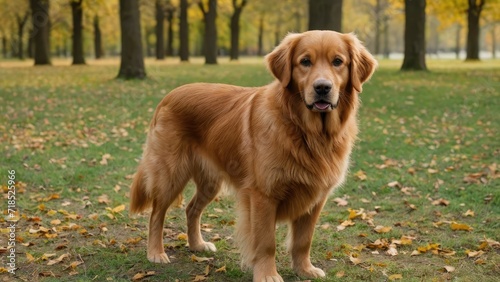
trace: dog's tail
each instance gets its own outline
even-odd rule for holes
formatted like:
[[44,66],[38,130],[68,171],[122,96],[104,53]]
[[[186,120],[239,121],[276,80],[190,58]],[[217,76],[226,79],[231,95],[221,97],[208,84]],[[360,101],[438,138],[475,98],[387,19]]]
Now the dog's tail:
[[151,205],[151,199],[148,194],[146,188],[146,183],[144,177],[144,171],[141,164],[139,166],[137,172],[134,177],[133,182],[131,186],[130,193],[130,214],[138,213],[143,211]]

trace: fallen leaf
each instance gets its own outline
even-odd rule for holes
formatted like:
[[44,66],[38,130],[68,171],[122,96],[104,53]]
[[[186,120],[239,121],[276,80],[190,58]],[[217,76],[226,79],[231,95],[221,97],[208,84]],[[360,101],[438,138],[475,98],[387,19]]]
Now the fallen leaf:
[[355,265],[357,265],[361,263],[362,262],[360,258],[357,257],[357,254],[355,254],[351,253],[349,257],[350,261]]
[[134,275],[132,279],[133,281],[137,281],[142,279],[146,277],[155,275],[155,271],[150,271],[146,272],[140,272]]
[[360,180],[363,181],[367,179],[367,177],[364,171],[360,170],[358,171],[353,175],[356,177]]
[[484,251],[478,250],[480,251],[474,251],[466,250],[466,252],[465,252],[469,258],[479,257],[480,256],[484,254]]
[[455,271],[455,267],[451,266],[444,266],[444,268],[446,271],[446,272],[450,273],[454,271]]
[[348,201],[343,198],[338,198],[338,197],[333,200],[333,201],[337,203],[337,206],[346,206],[348,205]]
[[227,270],[226,269],[226,265],[223,266],[215,270],[216,273],[220,272],[224,272],[224,274]]
[[202,275],[196,275],[193,281],[202,281],[206,280],[206,276]]
[[449,205],[449,201],[442,198],[440,198],[440,199],[432,201],[431,204],[435,206],[439,205],[443,206],[447,206]]
[[30,253],[26,253],[26,261],[29,263],[34,261],[35,259]]
[[341,271],[338,272],[334,275],[338,278],[344,277],[345,273],[346,272],[342,270],[343,271]]
[[398,280],[403,278],[402,275],[403,274],[393,274],[391,275],[387,278],[391,281]]
[[391,231],[392,229],[392,227],[387,227],[379,225],[374,228],[374,231],[378,233],[386,233]]
[[472,231],[473,229],[473,228],[465,224],[455,223],[457,222],[452,222],[451,225],[450,224],[452,230],[457,231]]
[[178,240],[187,241],[188,237],[187,238],[187,234],[183,233],[179,233],[181,234],[178,234],[177,238]]
[[470,210],[468,210],[462,215],[465,217],[469,216],[474,217],[475,215],[474,211],[473,211],[469,209]]
[[58,257],[57,259],[51,260],[47,263],[48,266],[56,264],[61,262],[66,258],[70,256],[70,255],[71,254],[67,253],[65,254],[64,254]]
[[194,262],[203,262],[213,260],[213,258],[201,257],[197,257],[197,256],[193,254],[191,257],[191,260]]

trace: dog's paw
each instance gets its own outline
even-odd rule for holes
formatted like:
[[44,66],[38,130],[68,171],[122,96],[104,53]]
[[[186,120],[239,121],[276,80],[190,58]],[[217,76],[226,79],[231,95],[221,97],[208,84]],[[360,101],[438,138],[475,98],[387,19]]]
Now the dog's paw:
[[315,267],[311,265],[311,266],[304,269],[296,270],[296,272],[299,276],[307,278],[321,278],[326,276],[324,271],[322,269],[318,268]]
[[159,253],[161,254],[148,255],[148,260],[151,262],[158,263],[162,263],[166,264],[171,262],[170,261],[166,253]]
[[266,276],[262,278],[259,282],[284,282],[284,281],[281,276],[277,275],[278,276]]
[[216,246],[213,243],[209,242],[202,242],[202,243],[195,246],[189,245],[189,248],[194,251],[207,251],[216,252],[217,250]]

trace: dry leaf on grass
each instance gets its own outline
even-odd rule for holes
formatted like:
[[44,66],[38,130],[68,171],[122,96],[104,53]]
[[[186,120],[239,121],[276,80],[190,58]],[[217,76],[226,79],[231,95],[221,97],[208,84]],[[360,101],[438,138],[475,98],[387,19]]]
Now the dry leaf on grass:
[[472,231],[473,229],[473,228],[465,224],[455,223],[457,222],[452,222],[450,226],[452,230],[457,231]]

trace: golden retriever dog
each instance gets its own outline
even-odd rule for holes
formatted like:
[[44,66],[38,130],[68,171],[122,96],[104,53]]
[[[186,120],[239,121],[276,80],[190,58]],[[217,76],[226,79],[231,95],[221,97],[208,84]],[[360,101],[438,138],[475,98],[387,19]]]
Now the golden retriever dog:
[[136,213],[151,207],[147,248],[147,257],[151,262],[170,263],[163,244],[163,228],[166,211],[182,192],[188,181],[192,178],[196,185],[196,192],[186,209],[188,241],[189,249],[196,251],[216,251],[215,244],[204,241],[200,232],[200,220],[203,209],[215,198],[224,182],[234,187],[237,212],[236,237],[241,253],[242,266],[253,270],[253,281],[283,281],[277,270],[275,260],[275,230],[277,222],[287,222],[289,226],[288,249],[292,258],[292,267],[299,276],[313,278],[326,276],[324,271],[312,265],[310,258],[311,244],[316,222],[329,194],[344,181],[349,164],[349,156],[358,134],[357,113],[362,84],[370,78],[377,65],[376,61],[353,34],[343,34],[331,31],[310,31],[288,35],[266,58],[268,67],[277,80],[263,87],[243,87],[220,84],[196,83],[175,88],[158,105],[151,122],[144,152],[131,187],[130,212]]

